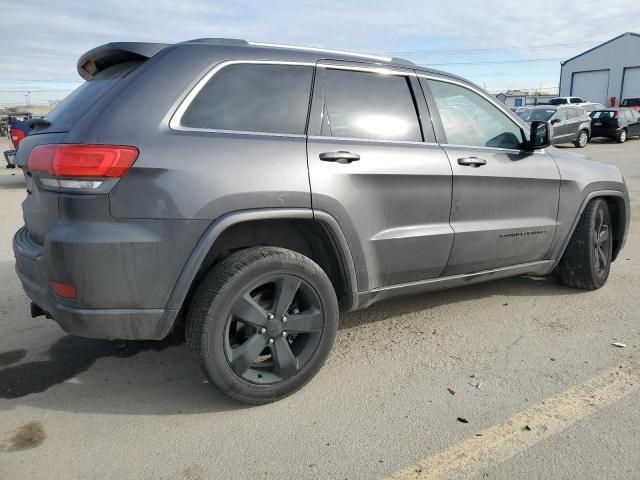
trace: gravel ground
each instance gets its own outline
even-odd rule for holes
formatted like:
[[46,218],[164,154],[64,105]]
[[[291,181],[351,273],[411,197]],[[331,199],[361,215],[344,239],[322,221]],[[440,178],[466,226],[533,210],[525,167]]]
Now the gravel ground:
[[[276,404],[250,408],[225,399],[201,377],[178,333],[161,342],[131,342],[92,340],[66,335],[53,321],[29,316],[29,303],[14,272],[11,235],[22,224],[20,204],[25,194],[21,173],[0,169],[0,474],[1,479],[140,478],[166,479],[329,478],[343,479],[381,478],[424,461],[431,466],[439,454],[478,439],[462,457],[473,460],[463,474],[447,464],[437,478],[627,479],[640,477],[640,394],[633,381],[599,390],[609,401],[594,400],[586,414],[578,417],[573,387],[598,378],[614,378],[617,370],[637,373],[640,356],[640,254],[638,206],[640,199],[640,141],[593,143],[580,152],[620,166],[630,187],[633,207],[631,234],[604,288],[591,293],[564,288],[553,278],[515,278],[381,303],[361,312],[344,315],[334,350],[322,372],[302,391]],[[515,423],[517,413],[533,411],[556,394],[570,402],[565,414],[552,414],[560,427],[556,433],[543,420],[530,431]],[[495,424],[540,435],[536,441],[487,444]],[[499,454],[476,459],[477,448],[492,448]],[[611,342],[624,342],[625,348],[614,347]]]

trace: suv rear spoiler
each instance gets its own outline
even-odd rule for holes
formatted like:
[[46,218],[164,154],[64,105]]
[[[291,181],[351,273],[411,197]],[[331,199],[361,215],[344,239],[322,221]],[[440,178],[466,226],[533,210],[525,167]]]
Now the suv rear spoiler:
[[170,45],[169,44],[155,43],[129,42],[113,42],[97,47],[83,54],[78,61],[77,66],[77,70],[81,77],[88,81],[92,79],[96,74],[110,66],[127,61],[148,59],[162,50]]

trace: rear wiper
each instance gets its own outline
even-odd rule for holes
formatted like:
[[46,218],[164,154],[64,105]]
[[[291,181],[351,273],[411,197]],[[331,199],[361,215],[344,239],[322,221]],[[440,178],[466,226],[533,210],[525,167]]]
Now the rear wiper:
[[26,122],[25,122],[30,128],[41,127],[47,127],[51,125],[51,124],[52,123],[47,120],[40,118],[34,118],[36,119],[31,119]]

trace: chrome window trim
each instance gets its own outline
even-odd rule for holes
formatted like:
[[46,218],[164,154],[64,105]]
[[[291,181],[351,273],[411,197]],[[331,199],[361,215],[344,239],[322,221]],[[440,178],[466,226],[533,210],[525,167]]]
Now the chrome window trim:
[[208,71],[196,84],[180,103],[178,107],[169,120],[169,128],[173,130],[180,131],[206,132],[213,133],[224,133],[284,137],[292,137],[297,138],[307,136],[304,134],[291,134],[275,132],[262,132],[219,129],[213,129],[197,127],[189,127],[182,125],[181,121],[184,114],[196,97],[212,77],[221,70],[227,66],[241,64],[287,65],[316,67],[314,62],[294,62],[271,60],[226,60],[217,64]]
[[412,77],[416,76],[415,72],[414,72],[409,69],[403,70],[404,67],[396,68],[397,67],[379,66],[364,66],[344,64],[345,65],[330,63],[333,61],[325,59],[317,62],[317,67],[327,69],[344,70],[369,73],[374,73],[382,75],[388,75]]
[[421,142],[411,141],[392,140],[380,139],[373,139],[358,137],[340,137],[316,135],[312,136],[307,136],[308,140],[315,140],[319,141],[322,140],[344,142],[358,142],[381,143],[390,144],[426,146],[442,146],[438,143],[419,141]]
[[531,151],[519,149],[514,149],[495,147],[480,146],[468,145],[448,144],[442,143],[444,144],[438,144],[444,147],[466,149],[477,149],[495,151],[501,151],[510,153],[525,154],[534,154],[545,153],[545,149],[533,150]]

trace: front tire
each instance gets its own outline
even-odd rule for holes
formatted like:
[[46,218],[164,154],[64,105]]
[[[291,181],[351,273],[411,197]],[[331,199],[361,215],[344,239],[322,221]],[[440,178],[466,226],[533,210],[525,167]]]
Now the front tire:
[[577,148],[584,148],[587,144],[589,141],[589,135],[587,131],[585,130],[581,130],[578,134],[578,136],[575,142],[574,141],[574,146]]
[[339,319],[338,303],[332,284],[323,270],[310,259],[296,252],[277,247],[254,247],[232,254],[209,271],[196,289],[190,306],[186,323],[186,337],[194,358],[207,377],[225,394],[245,403],[262,404],[282,399],[304,386],[320,369],[328,356],[336,335]]
[[623,143],[626,141],[627,137],[627,133],[626,129],[623,129],[618,135],[616,139],[616,142],[619,143]]
[[574,288],[589,290],[599,289],[605,284],[609,274],[612,255],[612,236],[613,232],[608,205],[604,199],[593,199],[587,206],[573,234],[559,265],[559,269],[561,281],[564,285]]

